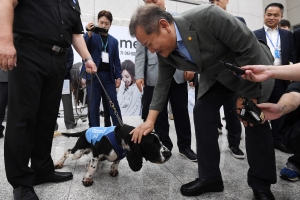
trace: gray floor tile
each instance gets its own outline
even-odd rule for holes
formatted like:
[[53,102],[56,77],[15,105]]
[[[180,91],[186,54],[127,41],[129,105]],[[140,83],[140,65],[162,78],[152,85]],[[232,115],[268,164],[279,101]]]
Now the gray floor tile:
[[[55,184],[49,183],[37,186],[35,186],[35,190],[41,200],[84,200],[82,199],[93,200],[128,199],[133,200],[155,200],[159,199],[168,200],[183,200],[187,199],[228,200],[254,199],[252,191],[247,184],[247,174],[248,166],[247,159],[234,159],[228,149],[226,131],[223,127],[223,134],[219,136],[220,156],[220,167],[224,183],[225,191],[218,193],[209,193],[196,197],[185,197],[180,194],[180,186],[197,178],[197,163],[189,161],[178,153],[176,134],[174,126],[174,121],[170,121],[170,135],[174,145],[172,152],[172,156],[169,161],[163,164],[153,164],[144,160],[142,169],[138,172],[134,172],[130,170],[127,160],[123,159],[120,163],[119,168],[119,175],[116,177],[111,177],[109,173],[111,162],[104,161],[99,163],[97,171],[94,178],[94,184],[89,187],[82,186],[82,179],[86,172],[85,167],[91,156],[87,154],[78,160],[71,160],[70,158],[66,161],[64,167],[59,171],[69,171],[73,172],[74,176],[73,180],[67,182]],[[292,183],[278,178],[278,183],[272,186],[272,190],[276,198],[280,200],[293,200],[300,199],[300,182]],[[12,188],[6,179],[3,153],[4,139],[0,139],[0,175],[2,182],[0,193],[0,199],[10,200],[13,199]],[[67,138],[61,136],[53,139],[52,155],[54,162],[58,160],[66,150],[73,147],[76,142],[77,138]],[[279,174],[280,169],[284,166],[289,155],[276,150],[276,164],[277,174]],[[124,122],[133,126],[137,126],[143,122],[139,117],[123,117]],[[192,135],[192,149],[196,150],[193,120],[191,116]],[[84,123],[79,120],[76,130],[83,130],[88,127],[87,122]],[[58,121],[60,131],[66,131],[63,120],[61,116]],[[243,131],[240,147],[245,153],[245,136]],[[101,124],[103,124],[102,117]]]

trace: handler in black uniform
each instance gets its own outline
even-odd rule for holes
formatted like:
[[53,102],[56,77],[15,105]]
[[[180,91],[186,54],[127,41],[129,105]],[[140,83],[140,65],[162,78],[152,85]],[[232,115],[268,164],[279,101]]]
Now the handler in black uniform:
[[[0,53],[0,68],[4,70],[9,70],[9,89],[8,112],[7,127],[5,136],[4,151],[5,163],[7,179],[14,189],[14,199],[38,199],[32,186],[47,182],[60,182],[69,180],[73,178],[72,172],[55,172],[51,153],[53,135],[60,102],[62,88],[66,65],[66,52],[71,44],[86,62],[87,72],[92,73],[96,72],[96,67],[86,47],[85,41],[82,36],[83,29],[80,17],[80,9],[78,0],[2,0],[0,6],[0,44],[1,48]],[[27,167],[30,159],[31,166]]]

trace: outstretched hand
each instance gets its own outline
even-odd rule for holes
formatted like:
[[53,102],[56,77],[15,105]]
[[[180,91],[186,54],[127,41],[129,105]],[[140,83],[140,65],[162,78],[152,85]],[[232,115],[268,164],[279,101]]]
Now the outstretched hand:
[[247,66],[241,67],[244,71],[245,69],[245,74],[241,75],[242,78],[253,82],[261,82],[266,80],[270,78],[272,78],[272,74],[270,70],[268,70],[267,66],[263,65],[249,65]]
[[154,123],[148,120],[147,119],[144,123],[137,127],[129,133],[132,134],[132,140],[135,144],[137,142],[140,143],[141,141],[143,136],[145,136],[150,133],[153,129],[154,127]]
[[268,120],[272,120],[280,118],[283,114],[283,109],[280,105],[271,103],[260,103],[262,104],[257,104],[257,107],[260,108],[263,113],[264,113],[265,117],[265,121]]

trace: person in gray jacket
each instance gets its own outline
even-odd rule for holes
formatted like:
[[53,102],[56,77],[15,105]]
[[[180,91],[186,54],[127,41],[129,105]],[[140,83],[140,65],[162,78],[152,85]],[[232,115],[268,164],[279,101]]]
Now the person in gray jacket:
[[[269,65],[273,63],[273,58],[267,46],[259,42],[251,31],[243,23],[227,12],[214,5],[200,5],[177,16],[173,17],[166,11],[154,5],[140,6],[131,19],[129,27],[131,36],[135,36],[140,43],[148,48],[151,53],[156,52],[159,63],[158,77],[148,115],[146,121],[131,132],[133,142],[140,142],[143,136],[151,132],[155,122],[167,99],[167,95],[176,69],[193,71],[201,74],[199,85],[198,99],[194,108],[194,119],[197,144],[198,174],[193,181],[181,186],[181,194],[187,196],[196,196],[208,192],[222,192],[224,188],[220,167],[220,149],[219,149],[217,128],[219,120],[219,110],[222,104],[235,93],[249,98],[256,102],[265,102],[269,97],[274,84],[274,80],[268,81],[262,84],[246,81],[236,76],[218,62],[221,61],[235,63],[239,66],[250,64],[265,64]],[[276,183],[276,173],[275,156],[269,123],[265,123],[246,127],[246,146],[248,162],[250,167],[248,173],[248,184],[252,189],[256,199],[275,199],[270,189],[271,185]],[[237,108],[243,109],[242,99],[237,99]]]
[[[180,70],[176,70],[171,82],[170,90],[167,93],[167,97],[171,104],[174,118],[174,122],[177,136],[177,146],[178,146],[180,155],[184,156],[191,161],[197,161],[197,156],[191,148],[191,128],[188,110],[188,96],[187,81],[193,78],[194,72],[187,72]],[[156,84],[158,75],[158,61],[156,53],[152,53],[142,46],[141,43],[137,42],[135,62],[135,68],[136,84],[140,91],[143,91],[142,104],[142,119],[146,120],[151,102],[155,84]],[[158,119],[155,124],[155,131],[159,136],[163,144],[171,151],[173,147],[173,144],[169,136],[168,106],[168,101],[166,101],[161,112],[158,116]],[[155,4],[165,10],[165,0],[159,0],[155,1],[149,0],[145,0],[145,4]]]
[[5,113],[7,105],[8,99],[8,72],[1,69],[0,70],[0,138],[1,138],[5,135],[3,135],[5,127],[2,124],[5,117]]

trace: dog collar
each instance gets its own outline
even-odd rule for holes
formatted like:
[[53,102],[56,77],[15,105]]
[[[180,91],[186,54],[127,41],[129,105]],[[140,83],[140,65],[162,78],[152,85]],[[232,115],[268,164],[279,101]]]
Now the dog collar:
[[116,140],[115,133],[113,130],[112,132],[111,132],[106,135],[105,136],[107,137],[114,149],[117,154],[117,159],[115,160],[120,160],[124,158],[127,155],[128,151],[123,149],[117,142]]

